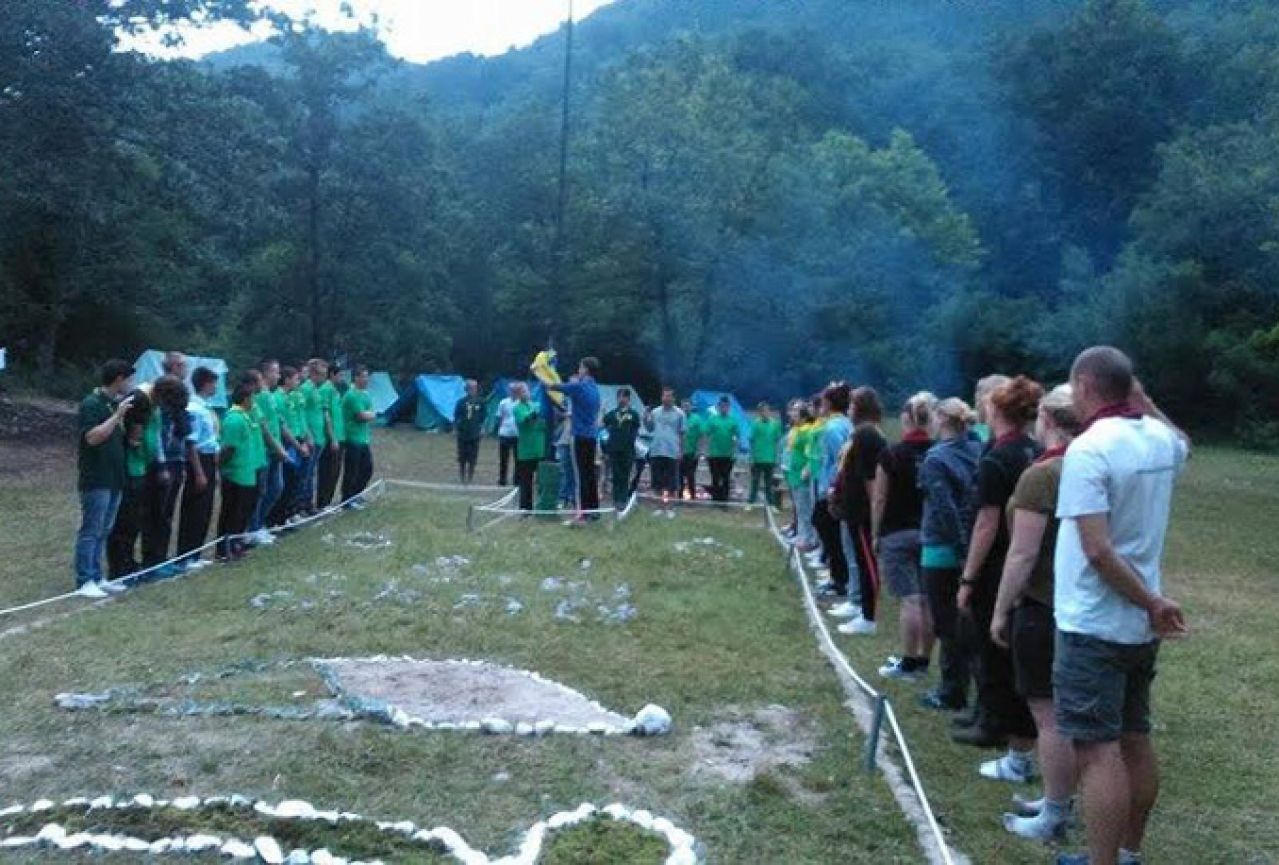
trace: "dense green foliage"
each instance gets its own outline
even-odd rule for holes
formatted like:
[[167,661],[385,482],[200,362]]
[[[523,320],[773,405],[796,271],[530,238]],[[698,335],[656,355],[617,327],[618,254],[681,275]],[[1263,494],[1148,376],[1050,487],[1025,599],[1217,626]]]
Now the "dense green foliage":
[[1134,353],[1152,390],[1187,422],[1264,442],[1277,437],[1279,369],[1275,330],[1279,323],[1279,9],[1264,0],[1098,0],[892,5],[859,0],[621,0],[578,25],[563,253],[556,248],[561,33],[499,58],[461,57],[423,67],[391,61],[371,33],[327,34],[298,25],[273,41],[202,62],[163,63],[113,51],[113,25],[190,13],[243,14],[231,0],[61,4],[16,0],[0,23],[0,331],[20,366],[52,376],[146,346],[180,346],[248,362],[261,356],[348,355],[400,374],[452,368],[483,377],[516,372],[550,336],[567,354],[598,353],[611,380],[734,388],[749,397],[799,393],[840,374],[899,394],[919,386],[955,391],[992,368],[1060,378],[1079,346],[1111,340]]

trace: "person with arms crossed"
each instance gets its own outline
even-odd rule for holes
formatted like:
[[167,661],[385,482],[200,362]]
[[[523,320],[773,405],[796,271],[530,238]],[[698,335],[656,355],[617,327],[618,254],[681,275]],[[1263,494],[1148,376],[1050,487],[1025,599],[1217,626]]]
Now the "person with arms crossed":
[[1073,743],[1079,770],[1087,831],[1088,855],[1060,855],[1058,865],[1105,865],[1139,862],[1147,821],[1160,791],[1157,759],[1151,743],[1150,693],[1161,639],[1180,638],[1189,632],[1180,606],[1163,595],[1161,565],[1175,482],[1190,454],[1190,441],[1154,404],[1135,377],[1130,359],[1115,347],[1088,348],[1075,359],[1070,376],[1073,402],[1085,425],[1065,453],[1057,509],[1060,525],[1054,560],[1054,604],[1057,630],[1053,674],[1055,718],[1059,732]]

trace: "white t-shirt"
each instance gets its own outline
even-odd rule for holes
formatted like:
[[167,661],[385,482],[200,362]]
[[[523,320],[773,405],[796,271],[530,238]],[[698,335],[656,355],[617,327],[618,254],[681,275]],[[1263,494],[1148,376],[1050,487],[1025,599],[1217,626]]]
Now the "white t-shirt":
[[500,401],[498,409],[499,427],[498,431],[499,437],[508,438],[516,438],[519,434],[518,424],[515,419],[513,411],[514,407],[517,403],[515,399],[508,397]]
[[1058,629],[1123,644],[1144,644],[1155,639],[1146,611],[1134,605],[1103,581],[1084,553],[1075,517],[1107,513],[1111,540],[1117,554],[1135,570],[1152,593],[1161,593],[1161,563],[1175,480],[1183,468],[1189,451],[1184,440],[1163,422],[1149,417],[1140,419],[1106,418],[1098,421],[1071,444],[1064,459],[1057,510],[1061,521],[1055,553],[1055,615]]
[[679,458],[682,454],[681,445],[682,437],[686,430],[685,416],[683,410],[673,406],[669,408],[660,405],[652,411],[651,420],[652,439],[649,453],[649,457]]

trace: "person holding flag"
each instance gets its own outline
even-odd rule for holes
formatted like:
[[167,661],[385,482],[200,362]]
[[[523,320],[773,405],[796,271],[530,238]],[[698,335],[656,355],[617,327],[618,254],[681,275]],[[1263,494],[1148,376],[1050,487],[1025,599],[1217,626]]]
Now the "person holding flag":
[[544,382],[549,393],[567,395],[571,400],[571,428],[573,439],[574,464],[578,481],[578,507],[582,518],[596,518],[599,509],[599,495],[596,459],[600,404],[600,393],[596,380],[600,367],[600,361],[592,356],[581,359],[576,381],[564,383],[558,382]]

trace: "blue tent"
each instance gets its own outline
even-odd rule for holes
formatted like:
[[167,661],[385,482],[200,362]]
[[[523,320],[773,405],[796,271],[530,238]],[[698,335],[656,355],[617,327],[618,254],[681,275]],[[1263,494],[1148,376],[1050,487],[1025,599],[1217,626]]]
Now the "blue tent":
[[440,375],[418,375],[385,413],[385,423],[389,425],[412,418],[416,427],[423,430],[442,431],[449,429],[453,424],[456,405],[465,395],[465,382],[460,376]]
[[689,397],[695,412],[702,413],[708,413],[714,410],[720,398],[726,396],[730,399],[730,413],[737,421],[739,425],[739,450],[743,452],[749,452],[751,432],[751,419],[733,393],[705,390],[697,390]]

